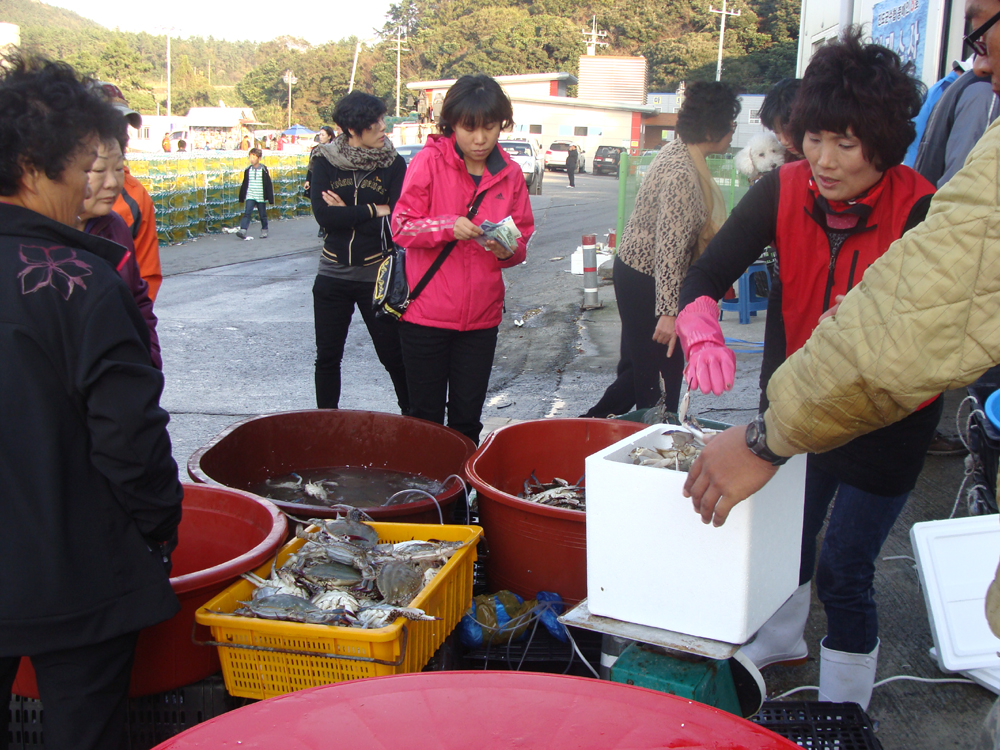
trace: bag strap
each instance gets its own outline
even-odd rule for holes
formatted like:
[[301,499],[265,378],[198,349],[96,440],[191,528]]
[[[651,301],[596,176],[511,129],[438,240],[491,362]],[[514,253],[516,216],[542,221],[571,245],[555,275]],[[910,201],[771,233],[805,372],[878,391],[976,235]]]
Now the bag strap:
[[[409,296],[410,301],[414,299],[419,295],[442,265],[457,243],[457,240],[453,240],[444,247],[435,260],[421,279],[411,292]],[[469,210],[466,216],[470,220],[474,218],[487,191],[483,191],[476,198]]]

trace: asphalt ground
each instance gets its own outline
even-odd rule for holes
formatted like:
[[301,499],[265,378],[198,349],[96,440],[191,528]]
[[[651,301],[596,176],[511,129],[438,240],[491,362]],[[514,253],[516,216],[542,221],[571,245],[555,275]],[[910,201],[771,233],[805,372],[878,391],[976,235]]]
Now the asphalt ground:
[[[320,245],[314,220],[308,217],[271,223],[269,239],[259,240],[259,224],[251,227],[252,242],[225,233],[161,248],[164,282],[156,302],[166,384],[161,403],[170,413],[174,455],[183,476],[189,455],[234,422],[263,413],[314,408],[313,367],[315,354],[311,292]],[[612,285],[605,280],[599,288],[600,309],[581,310],[583,278],[570,273],[570,257],[586,232],[602,238],[615,224],[618,184],[614,177],[579,174],[576,189],[568,189],[564,173],[546,173],[542,195],[530,197],[537,225],[525,264],[506,271],[507,301],[484,416],[485,432],[515,420],[579,416],[593,405],[615,376],[620,328]],[[921,478],[884,548],[876,577],[882,643],[877,679],[904,674],[930,678],[944,678],[927,653],[933,642],[913,560],[908,534],[912,523],[949,517],[964,471],[961,457],[928,457]],[[878,725],[877,736],[886,750],[973,749],[982,721],[996,696],[977,685],[933,685],[902,681],[877,688],[868,713]],[[360,316],[356,314],[344,352],[342,408],[395,412],[395,401],[389,379],[379,364]],[[721,397],[692,395],[692,412],[726,423],[745,423],[756,412],[760,354],[738,350],[736,388]],[[770,695],[818,682],[818,652],[826,626],[821,604],[814,600],[806,635],[811,655],[804,666],[765,670]],[[725,313],[722,326],[727,338],[762,342],[764,312],[740,326],[735,313]],[[963,393],[947,393],[945,430],[954,433],[953,416]],[[622,542],[669,543],[645,538],[637,517],[635,539]],[[816,692],[801,692],[788,700],[815,700]]]

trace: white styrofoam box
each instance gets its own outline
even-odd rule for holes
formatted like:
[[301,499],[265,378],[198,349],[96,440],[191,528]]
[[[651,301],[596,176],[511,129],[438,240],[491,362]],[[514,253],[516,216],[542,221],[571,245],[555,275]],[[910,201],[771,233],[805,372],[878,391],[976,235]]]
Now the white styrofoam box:
[[679,428],[663,424],[650,427],[586,458],[588,605],[593,614],[734,644],[744,644],[798,587],[806,457],[798,455],[785,464],[762,490],[735,507],[721,528],[705,524],[681,492],[688,473],[668,469],[633,465],[627,455],[635,447],[670,447],[672,439],[663,432]]
[[910,536],[929,617],[930,627],[941,665],[950,672],[1000,667],[1000,640],[990,631],[985,615],[985,599],[987,588],[993,579],[1000,556],[1000,520],[995,514],[917,523],[911,528]]
[[[584,271],[582,247],[578,246],[577,250],[571,255],[571,273],[575,275],[583,275]],[[610,250],[597,250],[597,268],[607,261],[613,258],[613,252]]]

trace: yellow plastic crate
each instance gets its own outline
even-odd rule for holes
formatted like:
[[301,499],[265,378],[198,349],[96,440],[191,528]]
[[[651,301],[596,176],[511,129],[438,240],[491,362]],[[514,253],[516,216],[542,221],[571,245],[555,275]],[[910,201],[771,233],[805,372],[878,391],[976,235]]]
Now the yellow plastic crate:
[[[196,623],[210,627],[214,643],[218,648],[226,689],[233,696],[264,699],[311,687],[362,678],[421,671],[470,606],[476,545],[483,531],[479,526],[383,523],[371,523],[382,543],[415,540],[461,541],[469,543],[456,552],[426,588],[409,604],[441,619],[433,621],[411,621],[401,618],[385,628],[371,629],[295,623],[229,615],[252,596],[253,585],[242,578],[196,611]],[[279,566],[305,542],[297,538],[284,546],[276,557]],[[255,571],[258,576],[267,577],[273,566],[270,560]]]

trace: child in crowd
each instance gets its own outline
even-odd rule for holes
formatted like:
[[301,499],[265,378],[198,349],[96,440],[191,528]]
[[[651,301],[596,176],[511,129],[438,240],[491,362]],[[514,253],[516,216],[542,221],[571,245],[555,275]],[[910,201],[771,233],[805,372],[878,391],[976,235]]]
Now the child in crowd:
[[248,153],[250,164],[245,171],[238,199],[245,202],[245,209],[237,235],[240,239],[245,239],[254,209],[258,212],[262,227],[260,237],[263,239],[268,237],[267,204],[274,202],[272,181],[266,166],[260,164],[262,153],[261,149],[254,147]]

